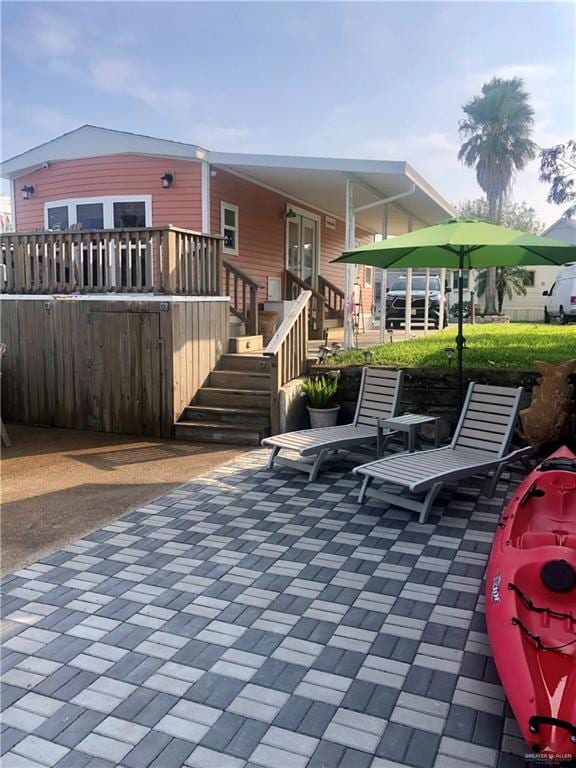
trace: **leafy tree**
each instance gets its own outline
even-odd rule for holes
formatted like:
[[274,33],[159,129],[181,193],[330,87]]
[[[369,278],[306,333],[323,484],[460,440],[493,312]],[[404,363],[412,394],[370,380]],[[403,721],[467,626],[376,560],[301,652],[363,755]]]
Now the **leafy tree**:
[[[503,204],[511,188],[516,171],[521,170],[536,156],[537,148],[531,138],[535,114],[529,103],[529,98],[521,78],[504,79],[494,78],[483,85],[481,95],[473,98],[462,107],[466,118],[460,121],[459,130],[463,141],[457,157],[467,166],[475,168],[477,181],[486,195],[489,220],[497,224],[501,219]],[[485,313],[489,315],[496,314],[497,283],[495,267],[488,271],[485,292]]]
[[[544,224],[538,217],[537,211],[525,202],[515,203],[508,201],[503,201],[499,223],[503,225],[517,230],[534,234],[538,234],[544,230]],[[470,216],[488,220],[489,218],[489,208],[487,200],[480,198],[480,199],[464,201],[457,206],[461,216]]]
[[[521,267],[510,266],[495,268],[496,278],[497,306],[497,313],[502,314],[503,301],[506,296],[510,301],[514,295],[526,295],[527,291],[526,286],[530,284],[531,276],[530,271]],[[483,269],[478,271],[476,282],[477,293],[479,297],[485,296],[487,284],[488,272],[491,270]]]
[[564,215],[570,218],[576,213],[576,141],[570,139],[566,144],[562,144],[546,149],[541,149],[540,160],[540,171],[539,176],[540,180],[551,185],[546,201],[559,205],[570,204]]

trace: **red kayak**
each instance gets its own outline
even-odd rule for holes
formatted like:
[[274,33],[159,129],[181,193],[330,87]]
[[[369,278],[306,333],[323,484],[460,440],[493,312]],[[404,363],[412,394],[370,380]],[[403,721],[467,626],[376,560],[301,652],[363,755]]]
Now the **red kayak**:
[[561,448],[526,477],[505,509],[499,521],[487,569],[486,588],[486,613],[488,633],[496,665],[505,691],[522,733],[531,750],[541,753],[543,758],[566,760],[576,756],[576,455],[566,448]]

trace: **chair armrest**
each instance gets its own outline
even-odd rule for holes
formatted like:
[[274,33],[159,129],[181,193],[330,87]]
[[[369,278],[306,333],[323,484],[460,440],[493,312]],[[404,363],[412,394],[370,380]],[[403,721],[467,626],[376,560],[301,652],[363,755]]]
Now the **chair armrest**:
[[517,460],[522,458],[527,457],[535,452],[535,448],[532,446],[524,446],[526,447],[519,448],[508,454],[501,459],[502,462],[507,464],[512,463]]

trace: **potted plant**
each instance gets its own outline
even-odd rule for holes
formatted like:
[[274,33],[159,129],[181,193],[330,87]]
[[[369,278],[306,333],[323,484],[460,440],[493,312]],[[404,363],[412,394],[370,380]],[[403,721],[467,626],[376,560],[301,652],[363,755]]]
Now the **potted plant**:
[[307,397],[308,403],[307,407],[310,417],[311,428],[317,428],[335,426],[337,421],[340,405],[333,405],[333,399],[336,393],[338,385],[338,371],[333,374],[310,377],[302,384],[302,394]]

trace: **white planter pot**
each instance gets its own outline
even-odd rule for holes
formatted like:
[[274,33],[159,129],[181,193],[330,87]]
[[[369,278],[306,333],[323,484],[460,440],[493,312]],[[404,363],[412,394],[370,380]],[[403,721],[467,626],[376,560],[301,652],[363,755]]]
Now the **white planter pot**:
[[341,406],[337,405],[332,407],[324,409],[318,409],[307,406],[310,418],[310,423],[312,428],[319,428],[335,426],[337,422],[338,414]]

